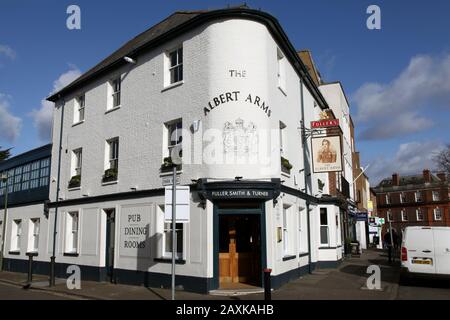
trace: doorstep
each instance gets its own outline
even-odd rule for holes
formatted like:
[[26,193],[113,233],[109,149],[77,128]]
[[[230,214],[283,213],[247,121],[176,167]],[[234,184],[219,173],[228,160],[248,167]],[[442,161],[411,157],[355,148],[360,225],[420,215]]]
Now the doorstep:
[[213,296],[242,296],[247,295],[264,293],[264,288],[253,288],[249,289],[245,288],[247,289],[221,289],[213,290],[209,291],[209,294]]

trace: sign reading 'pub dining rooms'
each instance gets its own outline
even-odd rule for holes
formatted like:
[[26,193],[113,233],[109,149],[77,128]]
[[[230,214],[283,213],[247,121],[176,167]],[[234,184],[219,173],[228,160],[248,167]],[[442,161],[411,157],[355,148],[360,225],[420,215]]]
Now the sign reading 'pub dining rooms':
[[120,220],[121,227],[120,232],[120,256],[139,257],[143,257],[145,258],[150,256],[150,220],[152,208],[152,204],[137,204],[139,205],[122,206]]
[[203,108],[205,117],[215,108],[230,102],[235,102],[242,101],[260,109],[265,112],[268,117],[270,117],[272,112],[270,107],[267,102],[263,100],[258,96],[250,93],[246,95],[241,95],[241,91],[234,91],[230,92],[227,92],[220,94],[212,99],[212,100],[208,102],[208,106]]

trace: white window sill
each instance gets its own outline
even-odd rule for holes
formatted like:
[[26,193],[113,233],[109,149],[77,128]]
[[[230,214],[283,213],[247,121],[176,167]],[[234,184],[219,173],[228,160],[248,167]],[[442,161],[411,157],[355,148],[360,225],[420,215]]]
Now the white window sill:
[[82,120],[77,122],[73,124],[72,123],[72,127],[78,126],[79,125],[85,122],[85,120]]
[[283,93],[284,96],[287,96],[286,89],[285,89],[278,85],[279,86],[277,86],[279,90]]
[[180,86],[184,84],[184,80],[180,81],[166,86],[160,91],[163,92],[164,92],[169,90]]
[[281,171],[281,175],[285,177],[290,178],[291,176],[292,175],[282,172]]
[[105,111],[105,114],[107,114],[117,110],[121,108],[121,105],[115,107],[114,108],[108,109]]
[[77,187],[73,188],[68,188],[68,191],[76,191],[81,190],[81,187]]
[[114,180],[116,181],[102,182],[102,186],[106,186],[111,185],[118,184],[118,181],[120,180]]

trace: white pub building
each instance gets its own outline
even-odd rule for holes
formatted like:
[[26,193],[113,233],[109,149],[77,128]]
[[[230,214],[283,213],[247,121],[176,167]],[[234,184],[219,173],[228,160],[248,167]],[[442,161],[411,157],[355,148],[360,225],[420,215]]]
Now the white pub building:
[[[80,265],[82,279],[159,287],[171,287],[172,225],[164,220],[164,188],[172,183],[171,155],[174,148],[182,148],[182,164],[177,167],[179,185],[189,186],[190,218],[176,224],[176,284],[186,290],[206,293],[219,288],[263,287],[263,269],[271,268],[271,285],[275,288],[316,268],[337,266],[343,256],[342,221],[338,205],[329,196],[328,173],[314,173],[312,169],[311,139],[303,135],[302,125],[309,129],[311,121],[318,120],[321,112],[330,108],[321,89],[316,85],[277,20],[269,14],[242,7],[221,10],[177,12],[135,37],[72,83],[47,99],[55,103],[50,176],[49,213],[41,216],[38,252],[34,259],[42,272],[49,272],[51,257],[55,259],[56,277],[66,277],[67,266]],[[9,256],[7,247],[4,259],[27,262],[25,252]]]

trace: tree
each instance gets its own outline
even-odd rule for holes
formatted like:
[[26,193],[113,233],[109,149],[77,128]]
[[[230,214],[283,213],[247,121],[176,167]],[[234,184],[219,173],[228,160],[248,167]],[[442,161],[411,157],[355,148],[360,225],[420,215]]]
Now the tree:
[[0,146],[0,162],[5,160],[9,158],[11,156],[10,151],[12,149],[8,149],[2,150]]
[[450,144],[447,144],[446,148],[435,154],[433,158],[434,161],[437,165],[438,170],[445,172],[449,177],[450,173]]

